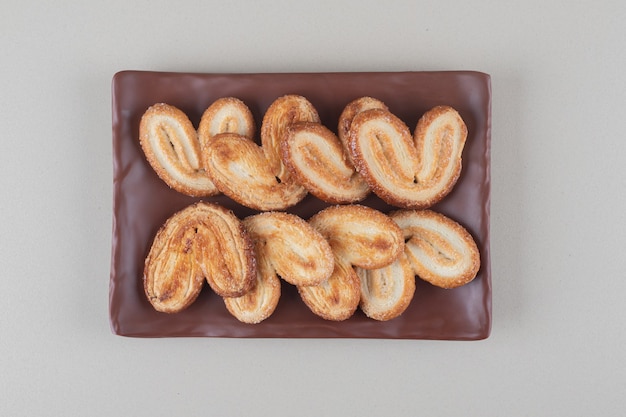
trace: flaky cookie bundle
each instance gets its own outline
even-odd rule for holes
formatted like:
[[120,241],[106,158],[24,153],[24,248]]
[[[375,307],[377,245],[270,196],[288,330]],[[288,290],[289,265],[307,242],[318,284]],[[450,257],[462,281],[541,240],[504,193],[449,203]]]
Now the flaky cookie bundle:
[[459,114],[449,106],[438,106],[425,113],[419,121],[412,136],[407,126],[380,101],[369,97],[360,98],[348,104],[340,116],[337,135],[322,124],[314,106],[302,96],[288,95],[274,101],[264,115],[261,128],[261,147],[254,142],[255,123],[251,112],[242,101],[230,97],[217,100],[204,112],[197,131],[183,112],[168,104],[157,104],[149,108],[143,116],[140,125],[140,142],[148,161],[157,173],[169,186],[182,193],[193,196],[210,196],[222,192],[242,205],[261,211],[282,210],[295,205],[309,192],[324,201],[335,204],[353,203],[363,200],[370,190],[391,205],[403,208],[427,208],[439,201],[452,189],[460,174],[462,153],[468,130]]
[[[140,123],[140,145],[157,175],[173,189],[193,197],[206,197],[222,193],[240,204],[261,212],[241,220],[219,205],[201,201],[173,215],[158,231],[144,265],[144,287],[147,298],[157,311],[172,313],[185,309],[196,299],[205,281],[215,293],[223,297],[227,310],[242,323],[257,323],[269,317],[276,309],[281,291],[281,280],[296,287],[303,302],[312,312],[324,319],[338,321],[351,317],[358,307],[370,318],[387,321],[405,312],[415,293],[415,276],[442,288],[454,288],[472,281],[480,266],[480,256],[474,239],[462,226],[447,217],[427,209],[448,194],[460,176],[462,152],[468,130],[456,110],[446,106],[435,107],[421,117],[413,134],[381,101],[366,96],[348,104],[340,116],[336,134],[322,124],[314,106],[302,96],[290,95],[275,99],[263,116],[260,145],[254,141],[255,123],[249,108],[240,100],[230,97],[217,100],[204,112],[197,131],[182,110],[166,104],[157,104],[147,109]],[[327,207],[306,221],[296,215],[280,212],[300,202],[307,193],[336,206]],[[399,211],[388,214],[357,204],[371,191]]]

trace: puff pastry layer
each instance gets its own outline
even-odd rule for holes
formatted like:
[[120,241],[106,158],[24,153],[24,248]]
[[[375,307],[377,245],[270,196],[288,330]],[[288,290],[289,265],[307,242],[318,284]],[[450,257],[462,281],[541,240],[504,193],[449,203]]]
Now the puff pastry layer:
[[335,134],[323,125],[318,123],[309,122],[293,124],[289,127],[286,135],[281,143],[282,160],[297,181],[301,184],[312,194],[324,201],[337,204],[353,203],[364,199],[369,192],[369,188],[367,184],[358,174],[348,159],[346,151]]
[[404,251],[393,263],[382,268],[369,270],[361,268],[355,268],[356,272],[360,279],[361,290],[360,309],[370,318],[381,321],[387,321],[399,316],[409,307],[415,292],[415,275],[411,263]]
[[[338,125],[338,137],[342,144],[345,150],[349,150],[349,134],[354,117],[361,112],[372,109],[381,109],[387,111],[388,107],[381,100],[366,96],[354,100],[347,105],[343,110],[339,118]],[[352,158],[349,152],[347,152],[347,156],[351,164],[354,165]]]
[[267,212],[245,218],[244,223],[254,242],[258,268],[255,288],[240,298],[225,298],[226,305],[231,314],[241,321],[248,323],[257,323],[269,317],[275,309],[280,296],[280,287],[279,276],[293,285],[311,285],[318,284],[328,279],[333,271],[334,263],[333,255],[329,244],[317,231],[301,218],[291,214],[276,212]]
[[198,129],[198,135],[202,146],[208,143],[212,137],[222,133],[234,133],[252,139],[255,133],[255,124],[253,116],[251,112],[244,102],[237,98],[231,97],[224,97],[215,101],[206,109],[201,118]]
[[179,211],[170,217],[157,233],[145,262],[143,282],[146,296],[156,310],[169,313],[177,312],[189,306],[197,297],[205,279],[213,290],[221,296],[239,296],[249,291],[254,284],[256,268],[252,242],[243,226],[233,213],[218,205],[200,202]]
[[177,191],[187,195],[198,197],[215,195],[219,192],[206,173],[201,154],[200,144],[197,133],[187,115],[176,107],[163,103],[159,103],[148,108],[141,118],[140,124],[139,141],[147,160],[159,177],[169,186]]
[[480,267],[480,255],[476,244],[470,233],[458,223],[442,214],[429,210],[403,210],[392,213],[390,216],[402,230],[406,242],[405,247],[405,252],[416,275],[420,278],[436,286],[443,288],[455,288],[466,284],[474,279]]
[[467,135],[466,125],[456,110],[447,106],[437,106],[426,113],[419,119],[413,138],[405,124],[389,111],[378,108],[362,111],[353,118],[349,133],[349,151],[358,171],[376,194],[389,204],[404,208],[427,208],[439,201],[450,192],[459,177],[462,164],[461,158]]
[[280,298],[281,292],[281,285],[271,258],[264,249],[264,242],[255,235],[249,218],[244,223],[248,222],[247,229],[252,232],[251,234],[255,243],[255,253],[257,266],[256,279],[253,289],[247,293],[239,297],[224,298],[225,305],[230,314],[242,322],[250,324],[255,324],[260,322],[271,316],[275,310]]
[[261,147],[248,138],[235,133],[223,133],[215,136],[205,144],[203,155],[205,164],[210,177],[219,190],[242,205],[261,211],[282,210],[297,204],[307,193],[306,188],[296,182],[283,164],[280,155],[280,142],[290,124],[305,121],[319,122],[319,117],[313,105],[301,96],[290,95],[281,97],[274,101],[267,110],[264,116],[261,129]]
[[404,241],[400,229],[389,217],[378,211],[368,207],[357,205],[333,206],[323,210],[312,217],[308,222],[323,235],[329,243],[335,257],[335,266],[332,274],[328,280],[318,285],[302,287],[298,285],[298,290],[303,301],[316,315],[328,320],[340,321],[351,317],[358,306],[360,299],[360,280],[353,268],[355,266],[367,269],[381,268],[391,263],[399,257],[404,247]]

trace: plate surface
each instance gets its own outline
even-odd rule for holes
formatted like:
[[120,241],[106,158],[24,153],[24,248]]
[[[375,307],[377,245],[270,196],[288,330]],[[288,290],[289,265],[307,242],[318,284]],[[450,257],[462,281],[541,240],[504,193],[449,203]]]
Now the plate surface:
[[[491,328],[491,278],[489,242],[491,95],[489,74],[469,71],[373,73],[230,74],[207,74],[125,71],[115,74],[112,84],[114,189],[112,255],[109,304],[111,329],[115,334],[138,337],[294,337],[311,338],[328,337],[472,340],[488,338]],[[368,318],[359,310],[348,320],[338,323],[326,321],[312,314],[300,299],[295,288],[283,282],[281,299],[275,313],[262,323],[255,325],[242,324],[228,313],[222,300],[205,285],[198,299],[186,311],[171,315],[156,312],[145,298],[142,283],[143,265],[156,231],[173,213],[198,200],[181,194],[169,188],[158,178],[145,159],[138,142],[139,121],[145,110],[154,103],[163,102],[176,106],[187,114],[196,127],[204,110],[219,97],[230,96],[240,98],[250,107],[257,123],[257,137],[263,113],[275,99],[286,94],[299,94],[311,101],[318,111],[323,124],[336,132],[339,115],[347,103],[360,96],[370,96],[380,99],[413,130],[420,116],[435,105],[446,104],[457,109],[468,126],[468,137],[463,155],[463,171],[453,191],[432,209],[447,215],[466,227],[474,237],[481,253],[481,268],[476,278],[466,286],[451,290],[439,289],[418,279],[414,299],[404,315],[387,322],[378,322]],[[309,196],[290,211],[306,219],[328,205]],[[227,206],[240,218],[256,213],[222,196],[203,199]],[[372,195],[361,203],[387,212],[394,209]]]

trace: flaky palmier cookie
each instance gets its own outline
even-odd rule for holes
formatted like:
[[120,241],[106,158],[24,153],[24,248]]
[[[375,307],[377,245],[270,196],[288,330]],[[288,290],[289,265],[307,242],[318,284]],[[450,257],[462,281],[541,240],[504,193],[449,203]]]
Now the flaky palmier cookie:
[[367,184],[356,171],[348,149],[348,134],[353,118],[360,112],[374,108],[388,109],[382,101],[369,97],[362,97],[351,102],[345,107],[339,119],[337,136],[324,126],[313,123],[300,123],[290,126],[288,134],[281,144],[281,152],[284,163],[296,178],[298,182],[304,185],[310,193],[324,201],[335,204],[355,203],[365,198],[370,190]]
[[453,220],[439,213],[429,210],[403,210],[392,213],[390,216],[402,230],[406,242],[405,251],[415,273],[418,277],[436,286],[449,289],[454,288],[467,284],[475,278],[480,267],[480,254],[476,244],[470,233],[462,226]]
[[139,141],[149,163],[160,178],[169,186],[177,191],[187,195],[198,197],[215,195],[219,192],[206,173],[201,154],[200,144],[197,133],[187,115],[176,107],[161,102],[150,107],[143,115],[140,122]]
[[334,133],[320,123],[303,122],[294,124],[288,127],[287,132],[281,144],[281,153],[283,161],[298,183],[302,184],[311,194],[324,201],[337,204],[353,203],[364,199],[369,192],[369,188],[367,184],[358,174],[348,159],[346,151]]
[[204,278],[216,293],[222,296],[239,296],[249,291],[254,284],[256,265],[252,242],[246,230],[233,213],[220,206],[214,204],[199,202],[179,211],[169,218],[157,233],[145,262],[143,282],[146,296],[156,310],[169,313],[178,312],[189,306],[199,295]]
[[367,269],[381,268],[393,262],[403,252],[404,242],[400,229],[389,217],[374,209],[359,205],[331,206],[319,212],[310,219],[309,223],[327,239],[335,257],[335,267],[331,276],[327,281],[315,286],[298,286],[299,294],[306,305],[317,315],[328,320],[340,321],[351,317],[358,306],[360,299],[360,281],[352,265]]
[[256,279],[254,286],[250,291],[239,297],[224,297],[223,299],[226,307],[230,314],[243,323],[253,324],[257,324],[271,316],[277,307],[281,294],[281,284],[279,279],[269,257],[264,255],[257,244],[255,250],[257,264]]
[[[354,100],[347,105],[342,112],[339,118],[338,125],[338,137],[346,151],[349,149],[349,134],[353,119],[358,114],[364,111],[372,109],[377,109],[388,110],[388,108],[381,100],[366,96]],[[350,152],[345,152],[351,164],[354,166]]]
[[349,150],[357,170],[377,195],[389,204],[404,208],[426,208],[439,201],[450,192],[460,175],[462,163],[462,153],[467,135],[467,128],[457,111],[447,106],[437,106],[425,113],[418,122],[413,139],[407,126],[391,112],[380,109],[365,110],[354,117],[349,134]]
[[249,139],[234,133],[225,133],[217,135],[207,143],[203,150],[203,159],[210,177],[221,192],[243,205],[261,211],[281,210],[295,205],[305,197],[307,190],[295,181],[280,159],[280,142],[288,126],[294,123],[305,121],[319,122],[319,117],[316,110],[310,102],[301,96],[290,95],[281,97],[274,101],[267,110],[264,116],[261,129],[261,147]]
[[199,123],[198,132],[199,139],[202,146],[212,139],[211,138],[221,133],[235,133],[250,139],[254,138],[255,130],[255,124],[253,116],[251,112],[244,102],[237,98],[233,97],[223,97],[213,102],[204,112]]
[[406,250],[392,263],[382,268],[372,269],[354,268],[360,280],[361,291],[360,309],[369,317],[381,321],[387,321],[399,316],[409,307],[415,292],[415,275],[411,263],[406,254]]
[[224,298],[228,311],[239,320],[248,323],[257,323],[269,317],[275,309],[280,296],[280,287],[279,276],[287,282],[294,285],[311,285],[318,284],[328,279],[333,271],[334,263],[333,254],[329,245],[322,235],[306,222],[296,215],[278,212],[266,212],[245,218],[244,223],[254,242],[258,268],[255,288],[239,298]]

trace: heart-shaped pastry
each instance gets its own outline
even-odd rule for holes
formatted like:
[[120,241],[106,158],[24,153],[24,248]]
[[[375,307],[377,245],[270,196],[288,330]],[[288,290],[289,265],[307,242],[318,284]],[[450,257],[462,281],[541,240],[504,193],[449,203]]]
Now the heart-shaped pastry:
[[169,218],[156,235],[145,262],[143,283],[146,296],[155,309],[162,312],[172,313],[180,311],[189,306],[197,297],[205,279],[213,290],[219,295],[229,297],[240,296],[251,290],[255,280],[256,266],[252,241],[243,225],[231,211],[214,204],[199,202],[179,211]]
[[361,290],[360,309],[370,318],[381,321],[388,321],[401,315],[409,307],[415,292],[415,275],[411,263],[404,251],[393,263],[382,268],[374,269],[354,268],[360,279]]
[[197,197],[214,195],[219,192],[207,175],[202,159],[200,144],[197,133],[187,115],[176,107],[163,103],[159,103],[150,107],[143,115],[140,122],[139,141],[148,162],[160,178],[169,186],[179,192],[188,195]]
[[172,188],[184,194],[197,197],[217,195],[219,191],[210,179],[205,169],[202,154],[203,143],[207,143],[214,136],[221,133],[236,133],[252,139],[255,129],[254,119],[251,112],[241,100],[229,96],[217,100],[208,107],[203,114],[197,132],[186,114],[172,105],[161,103],[151,106],[143,115],[140,124],[140,143],[148,161],[159,177]]
[[419,119],[413,138],[405,124],[389,111],[379,108],[362,111],[353,118],[349,133],[349,151],[357,170],[369,185],[373,192],[389,204],[404,208],[427,208],[439,201],[450,192],[460,175],[462,163],[462,153],[467,136],[467,127],[457,111],[447,106],[437,106],[426,113]]
[[255,251],[257,262],[256,280],[253,289],[247,293],[239,297],[227,297],[223,298],[226,307],[230,314],[241,322],[251,324],[257,324],[271,316],[274,312],[278,304],[281,294],[281,284],[279,279],[269,257],[263,255],[262,249],[257,244]]
[[367,269],[378,269],[390,264],[400,256],[404,247],[404,241],[400,229],[389,217],[374,209],[358,205],[331,206],[319,212],[310,219],[309,223],[327,239],[335,257],[335,267],[329,279],[321,284],[312,286],[298,286],[299,293],[305,304],[317,315],[328,320],[340,321],[350,318],[360,303],[360,280],[353,268],[355,266]]
[[379,100],[369,97],[362,97],[351,102],[345,107],[340,116],[338,124],[338,136],[322,125],[315,123],[300,123],[292,125],[288,129],[288,134],[281,143],[281,154],[284,163],[298,181],[312,194],[324,201],[335,204],[345,204],[358,202],[365,198],[369,192],[369,186],[357,172],[353,164],[348,148],[349,131],[353,120],[357,114],[366,110],[377,108],[387,110],[386,105]]
[[[354,117],[358,114],[364,111],[374,109],[381,109],[387,111],[388,107],[381,100],[366,96],[354,100],[345,106],[339,118],[338,125],[338,137],[346,151],[349,149],[349,134]],[[351,164],[354,165],[352,158],[349,152],[346,152],[347,157]]]
[[480,268],[480,254],[475,241],[469,232],[458,223],[442,214],[429,210],[400,210],[389,215],[401,229],[405,240],[405,251],[416,276],[436,286],[449,289],[454,288],[467,284],[475,278]]
[[254,242],[257,263],[256,287],[241,297],[224,299],[227,308],[232,315],[242,322],[257,323],[269,317],[275,309],[280,296],[280,287],[279,276],[287,282],[294,285],[315,285],[327,280],[333,271],[334,261],[331,249],[327,241],[312,226],[296,215],[278,212],[267,212],[245,218],[244,223]]
[[455,288],[466,284],[474,279],[480,267],[480,257],[476,243],[466,229],[444,215],[428,210],[400,210],[389,215],[403,231],[405,242],[404,251],[398,259],[390,265],[380,269],[370,270],[355,268],[361,280],[361,308],[367,316],[379,320],[390,320],[402,314],[410,304],[415,292],[415,276],[442,288]]
[[237,98],[233,97],[223,97],[213,102],[204,112],[199,123],[198,132],[199,139],[202,146],[210,141],[211,138],[221,133],[235,133],[248,138],[253,139],[255,132],[255,124],[253,116],[251,112],[244,102]]
[[296,182],[284,165],[280,157],[280,143],[288,128],[292,124],[305,121],[319,122],[318,113],[310,102],[303,97],[295,95],[287,95],[279,98],[272,103],[264,115],[261,130],[261,147],[248,138],[234,133],[223,133],[215,136],[203,146],[203,160],[210,177],[220,191],[242,205],[261,211],[282,210],[297,204],[307,193],[306,188]]
[[369,192],[369,188],[367,184],[358,174],[348,159],[347,152],[335,134],[320,123],[303,122],[289,126],[287,133],[281,144],[281,151],[283,162],[293,175],[297,182],[301,184],[312,194],[324,201],[336,204],[354,203],[364,199]]

